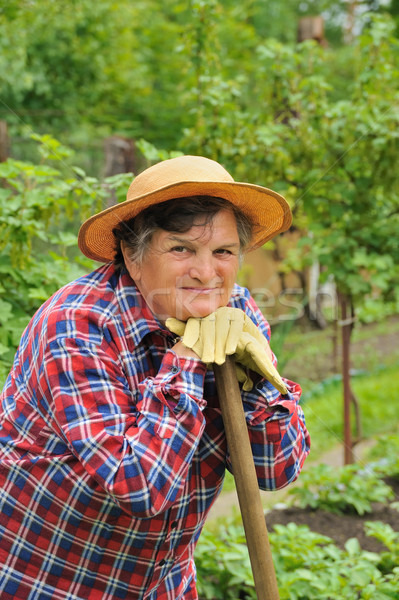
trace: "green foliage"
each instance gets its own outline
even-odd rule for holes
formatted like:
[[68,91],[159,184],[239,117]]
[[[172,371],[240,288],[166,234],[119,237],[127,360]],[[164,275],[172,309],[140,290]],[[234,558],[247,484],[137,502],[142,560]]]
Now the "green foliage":
[[309,113],[304,119],[309,130],[312,146],[309,156],[316,160],[315,152],[319,153],[318,176],[312,175],[313,181],[297,177],[306,186],[301,201],[308,218],[308,226],[313,236],[302,239],[301,246],[308,260],[310,253],[321,262],[325,275],[333,274],[339,290],[360,305],[365,298],[381,297],[397,303],[398,265],[398,249],[395,232],[398,228],[399,208],[399,180],[397,176],[397,136],[399,117],[395,99],[398,93],[397,41],[392,36],[392,23],[380,17],[373,19],[369,27],[358,40],[357,68],[359,75],[348,89],[348,98],[331,104],[316,95],[315,100],[318,113],[313,117]]
[[179,133],[186,114],[176,101],[175,92],[185,65],[184,57],[174,50],[184,32],[184,10],[187,16],[188,7],[179,0],[166,0],[161,5],[154,0],[139,2],[104,0],[97,2],[90,0],[55,2],[51,0],[34,0],[30,2],[11,2],[7,10],[0,9],[0,70],[2,74],[0,85],[0,118],[6,118],[14,135],[18,135],[24,122],[35,131],[51,131],[69,143],[87,146],[88,136],[96,139],[101,147],[104,136],[116,133],[165,141],[173,144]]
[[336,513],[355,513],[362,515],[372,511],[371,502],[385,502],[393,497],[393,491],[373,470],[365,468],[361,469],[357,464],[346,465],[338,470],[326,464],[312,466],[301,474],[301,485],[293,488],[288,492],[296,499],[296,503],[303,508],[320,509]]
[[388,434],[380,437],[375,445],[370,452],[369,459],[375,461],[372,464],[374,470],[383,475],[389,476],[399,480],[399,434]]
[[2,184],[0,191],[0,381],[3,381],[8,371],[23,329],[39,305],[61,286],[89,269],[92,263],[76,253],[78,224],[95,210],[101,210],[113,191],[117,200],[122,198],[132,175],[113,176],[103,182],[88,176],[78,167],[68,167],[66,161],[71,152],[50,136],[34,136],[41,158],[39,164],[9,159],[0,165],[0,177]]
[[291,523],[286,526],[276,525],[270,537],[272,552],[274,557],[279,590],[281,600],[328,600],[357,598],[367,600],[394,598],[398,577],[397,573],[383,576],[377,567],[379,558],[376,554],[362,551],[356,539],[348,540],[343,551],[337,548],[330,539],[310,531],[308,527]]
[[[372,521],[365,524],[366,533],[380,541],[385,548],[379,554],[361,550],[358,539],[352,538],[346,542],[344,550],[339,549],[330,538],[312,531],[306,526],[290,523],[286,525],[275,525],[269,536],[279,592],[280,600],[351,600],[355,598],[363,600],[397,600],[399,585],[399,534],[385,523]],[[199,594],[205,600],[215,600],[221,598],[256,598],[249,567],[249,559],[246,553],[243,529],[236,516],[207,524],[198,544],[196,555]],[[385,502],[392,497],[392,491],[383,484],[375,467],[376,463],[372,463],[369,468],[361,470],[358,466],[352,465],[334,469],[323,465],[302,474],[297,488],[291,490],[306,506],[335,512],[349,509],[361,514],[369,510],[371,501]],[[378,456],[389,446],[389,454],[394,454],[398,438],[382,440],[380,447],[373,452]],[[304,486],[304,494],[296,492]]]
[[384,573],[388,573],[393,572],[395,568],[399,568],[399,532],[394,531],[390,525],[379,521],[370,521],[365,523],[365,528],[367,535],[374,537],[384,545],[387,549],[387,550],[381,553],[378,565],[379,569]]
[[[336,547],[331,539],[311,531],[308,527],[291,523],[286,526],[276,525],[269,536],[279,590],[280,600],[351,600],[355,598],[366,600],[386,600],[397,598],[397,586],[399,582],[399,569],[382,562],[380,555],[361,550],[357,539],[349,539],[343,551]],[[252,576],[249,570],[249,560],[244,540],[243,528],[237,524],[235,520],[229,519],[217,528],[205,529],[198,544],[195,557],[197,567],[199,596],[205,600],[248,598],[256,598]],[[391,543],[388,533],[384,532],[382,541]],[[387,566],[386,570],[379,570],[383,564]]]
[[253,577],[247,548],[245,542],[245,535],[242,527],[229,520],[226,527],[220,526],[215,534],[206,529],[202,534],[195,555],[195,560],[199,577],[198,587],[199,597],[205,600],[211,600],[215,598],[224,598],[228,600],[235,600],[239,597],[256,600],[256,595],[253,586]]
[[[76,146],[87,145],[87,137],[100,138],[115,132],[137,138],[143,137],[163,147],[175,148],[186,129],[193,130],[198,143],[207,132],[212,133],[204,119],[212,118],[228,137],[220,146],[228,155],[231,141],[245,155],[252,148],[247,146],[246,125],[253,122],[253,110],[261,105],[268,114],[265,95],[271,88],[269,78],[259,72],[258,46],[268,39],[278,39],[282,44],[295,45],[299,17],[326,12],[326,35],[336,48],[342,35],[342,26],[347,8],[344,0],[338,2],[309,0],[305,2],[270,0],[245,0],[241,2],[208,0],[184,2],[180,0],[143,0],[139,2],[105,0],[95,3],[91,0],[72,0],[63,3],[46,0],[23,2],[8,0],[0,9],[0,98],[0,118],[6,118],[17,134],[23,121],[36,131],[50,131]],[[335,88],[346,92],[345,78],[352,73],[350,56],[338,61],[330,61],[327,69],[335,74]],[[240,137],[236,139],[231,128],[236,113]],[[91,147],[93,153],[100,149]]]

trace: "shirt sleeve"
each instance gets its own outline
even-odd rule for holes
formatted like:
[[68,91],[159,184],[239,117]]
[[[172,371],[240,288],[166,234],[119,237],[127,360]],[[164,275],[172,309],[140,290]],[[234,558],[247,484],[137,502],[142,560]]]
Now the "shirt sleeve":
[[[242,390],[241,394],[260,488],[264,490],[271,490],[280,489],[296,479],[310,450],[310,437],[306,427],[304,413],[299,403],[301,395],[301,387],[296,383],[282,377],[288,389],[288,393],[284,396],[268,381],[258,376],[252,390],[248,392]],[[240,306],[270,341],[270,326],[263,316],[247,289],[244,296],[239,301]],[[273,363],[277,368],[277,359],[273,354]]]
[[97,345],[77,339],[61,338],[49,343],[44,359],[40,384],[42,395],[42,410],[47,412],[47,417],[84,469],[115,501],[123,509],[137,517],[151,517],[168,509],[182,490],[193,457],[205,426],[203,414],[203,383],[206,367],[200,360],[177,357],[173,352],[167,350],[157,375],[140,381],[135,399],[117,359],[109,345]]

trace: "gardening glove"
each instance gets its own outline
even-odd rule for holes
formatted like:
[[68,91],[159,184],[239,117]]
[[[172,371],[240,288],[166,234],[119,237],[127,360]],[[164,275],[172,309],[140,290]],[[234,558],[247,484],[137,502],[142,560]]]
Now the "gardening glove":
[[185,346],[192,349],[205,363],[224,364],[227,355],[233,355],[237,364],[237,372],[238,380],[244,384],[244,389],[252,389],[252,382],[242,366],[258,373],[272,383],[281,393],[286,394],[287,389],[272,362],[272,354],[267,339],[247,315],[240,309],[229,307],[221,307],[206,317],[202,318],[189,318],[186,323],[174,318],[167,319],[166,326],[173,332],[182,337],[182,341]]
[[250,376],[248,369],[244,369],[237,363],[235,363],[235,369],[236,375],[238,382],[242,384],[242,389],[245,391],[250,391],[252,390],[254,385],[253,381]]

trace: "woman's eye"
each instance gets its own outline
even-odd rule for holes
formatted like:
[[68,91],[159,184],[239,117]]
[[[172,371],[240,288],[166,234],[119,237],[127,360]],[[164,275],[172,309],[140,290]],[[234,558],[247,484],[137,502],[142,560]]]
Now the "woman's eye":
[[221,255],[229,255],[233,253],[229,250],[221,248],[221,249],[216,250],[216,254]]
[[181,253],[185,251],[186,251],[186,247],[182,246],[176,246],[171,249],[172,252]]

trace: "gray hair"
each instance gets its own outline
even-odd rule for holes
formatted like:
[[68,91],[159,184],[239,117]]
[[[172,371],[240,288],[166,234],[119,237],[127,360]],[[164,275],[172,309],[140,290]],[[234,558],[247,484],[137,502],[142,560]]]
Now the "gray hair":
[[125,265],[120,243],[123,241],[130,255],[131,261],[141,264],[155,232],[160,229],[180,233],[187,232],[200,217],[204,220],[199,224],[207,225],[211,224],[214,217],[220,210],[229,210],[234,214],[237,225],[237,229],[240,245],[240,262],[242,260],[244,253],[252,238],[254,226],[250,219],[240,210],[228,201],[222,198],[205,196],[194,196],[187,198],[178,198],[148,207],[134,218],[122,222],[112,230],[116,241],[114,264],[119,268]]

